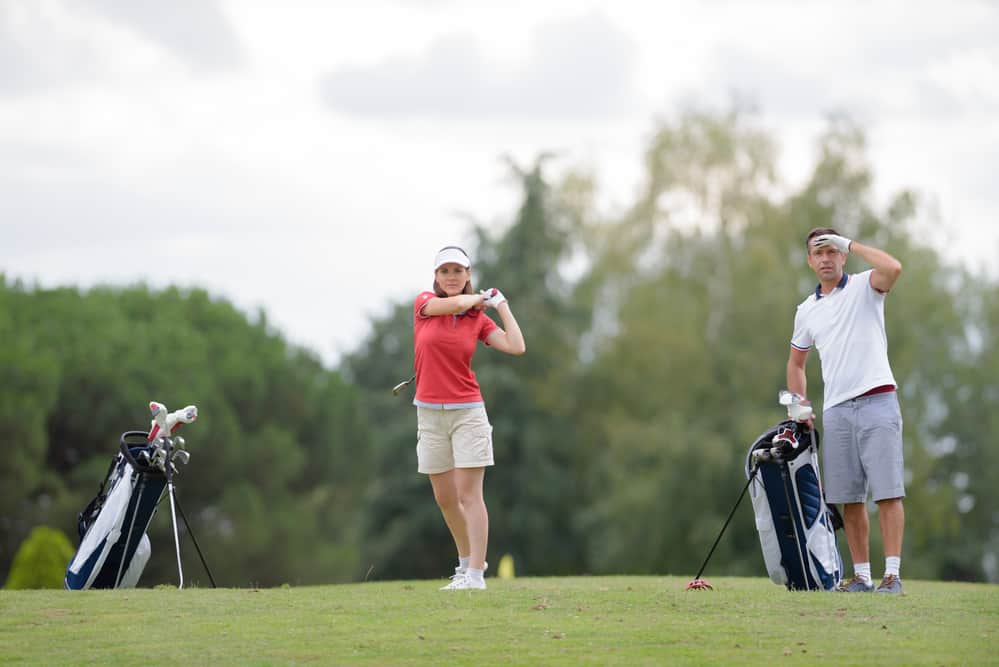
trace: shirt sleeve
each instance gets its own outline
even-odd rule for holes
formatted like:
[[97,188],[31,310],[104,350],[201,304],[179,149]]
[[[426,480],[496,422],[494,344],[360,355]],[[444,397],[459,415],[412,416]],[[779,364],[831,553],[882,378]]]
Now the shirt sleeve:
[[880,300],[884,300],[884,299],[888,292],[884,292],[874,287],[871,283],[871,279],[873,275],[873,269],[870,269],[858,275],[861,280],[862,284],[867,286],[868,290],[867,291],[871,293]]
[[414,319],[426,319],[431,317],[423,314],[422,310],[424,306],[428,301],[436,296],[433,292],[423,292],[418,295],[414,303]]
[[809,351],[813,344],[813,339],[811,334],[805,325],[804,317],[800,308],[796,312],[794,322],[794,328],[790,344],[794,348],[803,351]]
[[487,339],[491,333],[499,328],[491,318],[487,315],[483,312],[480,312],[479,316],[483,321],[481,325],[480,325],[479,340],[487,344]]

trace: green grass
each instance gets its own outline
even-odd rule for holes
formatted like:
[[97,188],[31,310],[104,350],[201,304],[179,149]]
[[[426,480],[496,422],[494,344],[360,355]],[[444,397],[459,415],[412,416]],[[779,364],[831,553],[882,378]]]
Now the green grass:
[[713,578],[714,591],[684,592],[685,579],[669,577],[490,578],[488,591],[437,591],[443,581],[384,582],[318,587],[259,589],[142,589],[122,591],[0,591],[0,663],[5,665],[136,664],[260,665],[292,663],[402,665],[416,664],[523,665],[761,664],[780,665],[999,665],[999,588],[992,585],[905,581],[906,595],[790,593],[762,578]]

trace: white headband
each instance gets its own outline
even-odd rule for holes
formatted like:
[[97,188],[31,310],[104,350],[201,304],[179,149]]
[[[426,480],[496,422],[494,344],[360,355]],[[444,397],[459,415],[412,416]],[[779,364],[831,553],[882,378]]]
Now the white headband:
[[446,247],[437,253],[434,262],[434,269],[435,271],[445,264],[451,263],[458,264],[466,268],[470,268],[470,261],[466,254],[461,250],[455,247]]

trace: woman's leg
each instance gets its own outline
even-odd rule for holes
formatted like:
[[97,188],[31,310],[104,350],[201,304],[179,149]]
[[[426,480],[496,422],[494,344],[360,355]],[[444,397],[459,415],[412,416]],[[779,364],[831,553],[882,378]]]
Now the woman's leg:
[[456,482],[458,470],[453,469],[446,472],[429,475],[433,490],[435,499],[454,540],[459,556],[466,556],[470,554],[469,530],[460,500],[460,494]]
[[469,556],[469,568],[484,570],[488,539],[488,514],[483,495],[484,467],[476,468],[456,468],[452,472],[459,505],[462,511]]

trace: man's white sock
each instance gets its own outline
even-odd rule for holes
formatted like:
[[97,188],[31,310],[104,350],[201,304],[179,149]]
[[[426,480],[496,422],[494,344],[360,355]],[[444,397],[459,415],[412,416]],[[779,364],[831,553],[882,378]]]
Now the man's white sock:
[[458,556],[458,566],[456,571],[463,573],[467,571],[470,560],[470,556]]
[[870,562],[866,562],[864,563],[854,563],[854,569],[855,575],[868,584],[872,584],[871,575],[871,569]]
[[475,581],[480,582],[484,580],[484,571],[486,570],[472,568],[468,567],[466,571],[466,575],[472,580]]
[[900,570],[900,556],[892,556],[890,557],[886,557],[885,562],[885,576],[892,575],[899,576]]

